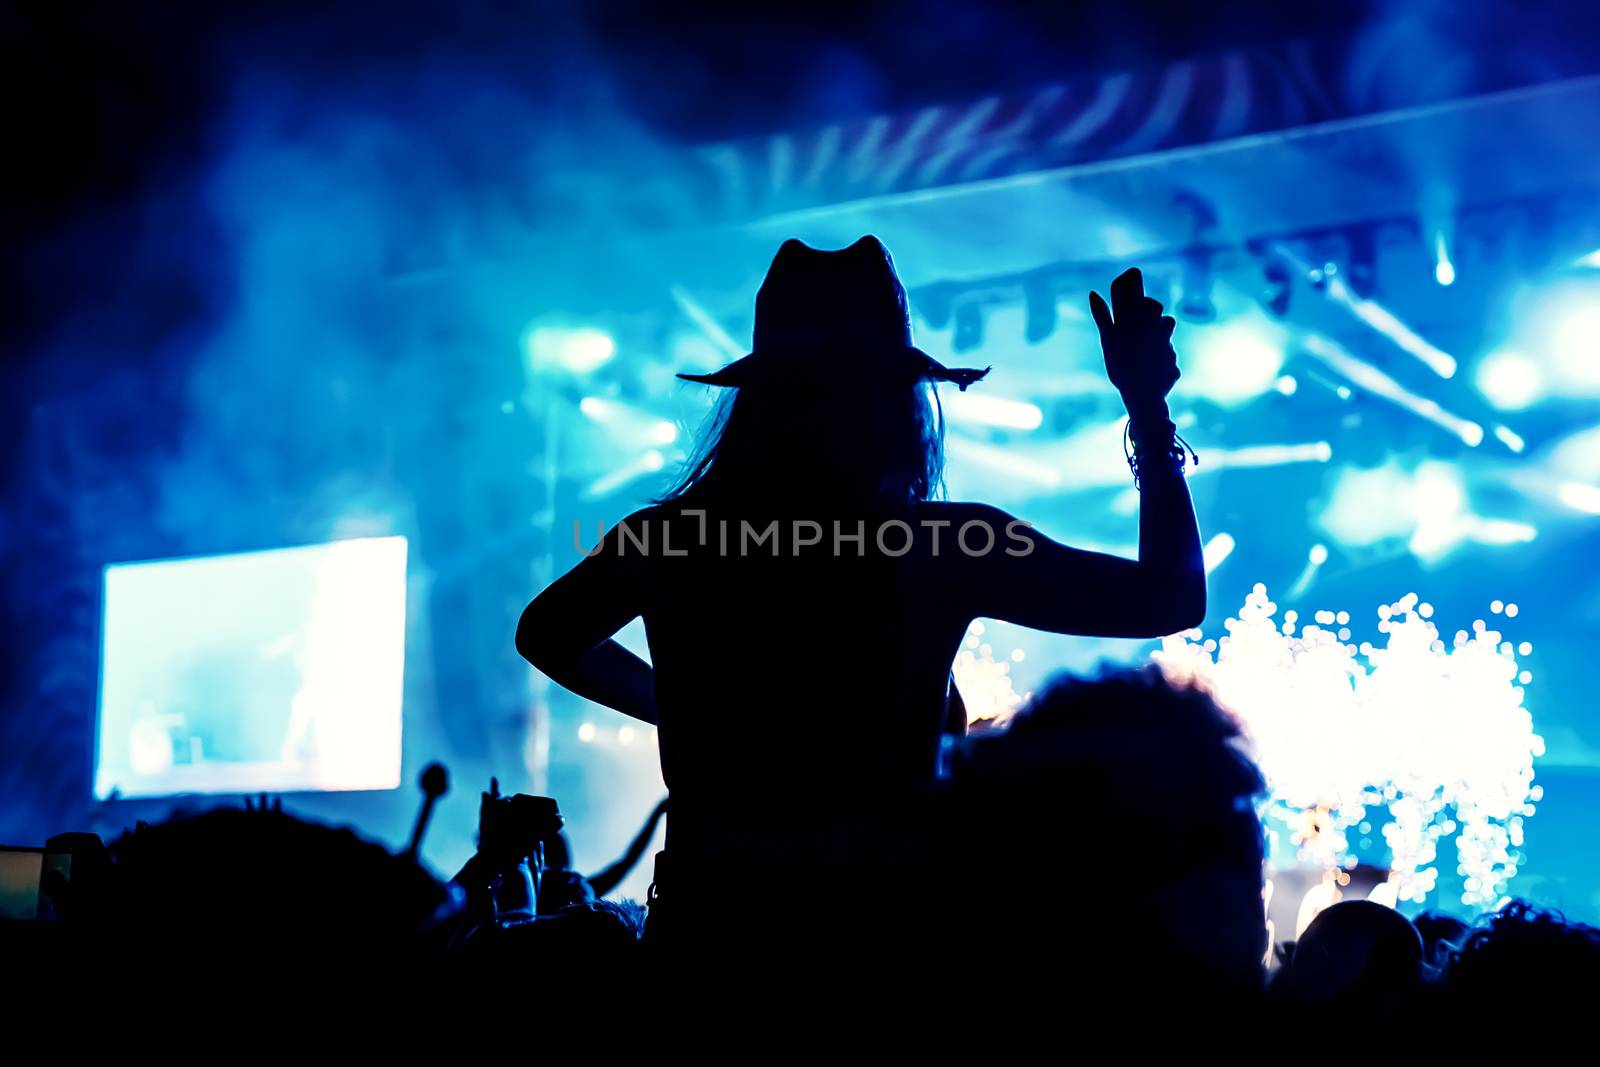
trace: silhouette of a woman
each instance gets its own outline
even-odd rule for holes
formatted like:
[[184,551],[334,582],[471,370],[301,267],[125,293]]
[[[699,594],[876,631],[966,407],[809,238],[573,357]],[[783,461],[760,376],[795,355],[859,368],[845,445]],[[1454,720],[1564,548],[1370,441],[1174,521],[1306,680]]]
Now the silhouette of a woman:
[[[940,501],[943,428],[931,382],[951,382],[964,389],[988,371],[948,369],[912,345],[906,297],[887,251],[875,237],[865,237],[844,250],[823,252],[791,239],[780,248],[757,296],[753,353],[709,375],[680,377],[730,390],[675,490],[608,533],[595,551],[536,597],[520,618],[516,648],[530,663],[576,694],[659,726],[660,758],[671,797],[667,854],[679,885],[701,881],[688,872],[892,860],[907,809],[934,779],[939,741],[948,723],[950,666],[971,620],[984,616],[1052,632],[1121,637],[1157,637],[1199,624],[1206,606],[1200,542],[1165,396],[1178,377],[1170,319],[1131,269],[1112,282],[1110,303],[1089,295],[1110,378],[1128,407],[1136,479],[1142,493],[1137,561],[1065,547],[992,506]],[[643,615],[654,668],[609,639],[626,622]]]

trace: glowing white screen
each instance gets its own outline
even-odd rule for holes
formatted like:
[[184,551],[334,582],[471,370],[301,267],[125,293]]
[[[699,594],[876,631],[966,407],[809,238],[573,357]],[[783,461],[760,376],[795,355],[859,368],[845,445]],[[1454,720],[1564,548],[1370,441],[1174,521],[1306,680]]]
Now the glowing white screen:
[[400,536],[250,553],[108,566],[104,573],[102,653],[94,783],[97,798],[179,794],[390,789],[399,786],[401,762],[401,708],[405,626],[406,540]]

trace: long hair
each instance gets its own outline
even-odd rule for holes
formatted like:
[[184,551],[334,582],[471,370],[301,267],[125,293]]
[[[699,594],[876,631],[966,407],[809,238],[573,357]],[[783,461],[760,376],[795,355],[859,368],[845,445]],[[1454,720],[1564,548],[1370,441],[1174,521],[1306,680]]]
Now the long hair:
[[929,382],[866,378],[840,382],[829,375],[802,375],[741,387],[718,399],[677,482],[658,502],[771,503],[786,499],[861,504],[905,504],[931,500],[943,493],[944,422],[936,391]]

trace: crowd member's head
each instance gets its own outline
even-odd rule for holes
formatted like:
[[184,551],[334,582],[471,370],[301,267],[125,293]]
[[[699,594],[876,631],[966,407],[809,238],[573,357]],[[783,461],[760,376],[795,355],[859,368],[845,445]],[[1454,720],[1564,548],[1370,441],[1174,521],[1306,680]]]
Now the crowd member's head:
[[1050,683],[1002,732],[969,739],[952,764],[954,823],[963,852],[957,869],[962,925],[971,936],[965,950],[1015,952],[1091,973],[1099,980],[1163,981],[1209,992],[1259,987],[1266,942],[1262,895],[1263,836],[1253,799],[1265,787],[1259,771],[1240,747],[1240,728],[1204,692],[1173,686],[1153,669],[1109,672],[1096,679],[1067,678]]
[[1425,962],[1431,967],[1438,968],[1443,966],[1450,951],[1459,944],[1469,930],[1468,925],[1460,919],[1437,910],[1430,910],[1417,915],[1412,921],[1423,940]]
[[1373,901],[1357,900],[1334,904],[1317,915],[1297,940],[1292,953],[1274,979],[1274,990],[1292,1002],[1310,1005],[1330,1005],[1359,1011],[1368,1017],[1393,1017],[1420,989],[1424,975],[1424,941],[1414,925],[1396,910]]
[[230,964],[247,971],[287,966],[313,977],[330,967],[354,973],[422,955],[421,932],[451,901],[445,887],[420,866],[344,829],[305,821],[277,810],[223,809],[143,826],[114,842],[115,883],[105,919],[130,950],[151,952],[150,958],[187,971],[208,964]]
[[1446,958],[1444,990],[1458,1011],[1505,1010],[1506,1006],[1519,1003],[1537,1006],[1541,1012],[1581,1008],[1587,1011],[1600,970],[1600,929],[1565,919],[1560,913],[1517,900],[1479,921]]

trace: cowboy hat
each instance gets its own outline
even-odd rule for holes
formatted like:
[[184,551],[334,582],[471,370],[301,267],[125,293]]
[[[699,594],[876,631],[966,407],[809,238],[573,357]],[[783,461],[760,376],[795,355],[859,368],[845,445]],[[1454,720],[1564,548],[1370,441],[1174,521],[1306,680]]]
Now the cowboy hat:
[[909,382],[928,380],[953,382],[963,391],[991,369],[948,368],[912,344],[907,297],[888,251],[876,237],[868,235],[842,250],[820,250],[790,238],[780,247],[757,294],[752,352],[709,374],[678,374],[680,379],[718,387],[739,387],[792,376],[821,354],[858,353],[862,362],[845,369],[843,376],[902,377]]

